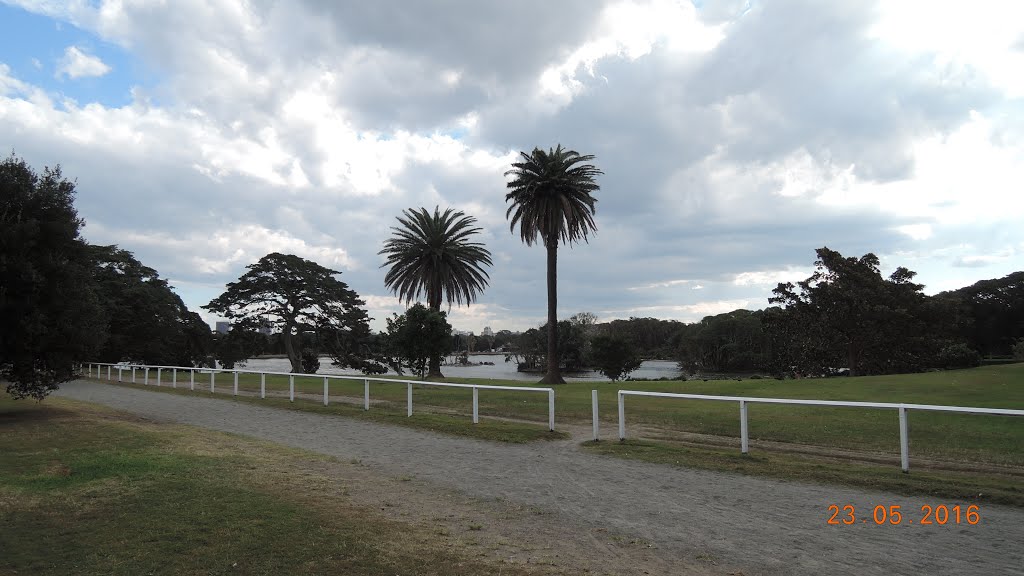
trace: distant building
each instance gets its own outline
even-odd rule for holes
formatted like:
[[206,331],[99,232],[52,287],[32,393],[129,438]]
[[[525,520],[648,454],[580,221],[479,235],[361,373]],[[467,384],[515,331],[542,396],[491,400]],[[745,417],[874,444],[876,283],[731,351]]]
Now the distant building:
[[220,334],[226,334],[230,331],[231,327],[231,323],[227,321],[217,321],[215,327],[216,325],[216,332]]
[[484,328],[482,332],[482,336],[488,337],[492,337],[495,335],[494,334],[492,330],[489,326],[484,327]]
[[273,330],[273,324],[269,322],[264,321],[257,331],[261,334],[267,336],[271,335]]

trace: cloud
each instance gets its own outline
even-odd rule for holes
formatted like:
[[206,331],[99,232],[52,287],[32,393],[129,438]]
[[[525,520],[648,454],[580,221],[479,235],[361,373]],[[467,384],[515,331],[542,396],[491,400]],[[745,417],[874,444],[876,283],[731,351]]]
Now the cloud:
[[792,269],[784,270],[743,272],[735,276],[733,283],[738,286],[749,286],[753,285],[770,286],[776,286],[780,283],[793,282],[805,279],[811,275],[810,270]]
[[64,55],[57,61],[55,77],[59,79],[64,78],[76,79],[86,77],[100,77],[110,72],[111,68],[98,57],[86,53],[75,46],[70,46],[65,49]]

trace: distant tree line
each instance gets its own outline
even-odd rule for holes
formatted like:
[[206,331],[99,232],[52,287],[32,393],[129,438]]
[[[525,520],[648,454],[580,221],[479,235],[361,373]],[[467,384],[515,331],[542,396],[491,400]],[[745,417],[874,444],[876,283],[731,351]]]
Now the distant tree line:
[[[739,310],[707,317],[693,323],[647,318],[633,318],[597,324],[589,314],[578,314],[560,323],[559,362],[564,370],[597,368],[604,353],[593,353],[593,339],[599,335],[611,335],[626,341],[644,358],[675,359],[684,374],[769,374],[779,376],[800,376],[885,374],[977,366],[985,356],[1024,359],[1024,272],[1017,272],[1000,279],[986,280],[961,289],[928,296],[923,293],[923,285],[913,282],[916,273],[901,266],[885,278],[874,253],[850,258],[826,247],[816,250],[815,272],[802,282],[778,284],[766,310]],[[507,358],[531,370],[546,363],[543,327],[516,335],[507,351]]]

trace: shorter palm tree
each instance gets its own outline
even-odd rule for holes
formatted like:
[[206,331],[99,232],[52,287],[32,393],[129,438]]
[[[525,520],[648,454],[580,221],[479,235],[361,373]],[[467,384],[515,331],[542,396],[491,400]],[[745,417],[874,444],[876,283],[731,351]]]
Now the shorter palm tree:
[[[426,208],[403,210],[403,216],[397,217],[400,225],[392,228],[393,236],[385,242],[379,254],[388,256],[384,266],[391,267],[385,277],[385,286],[408,304],[424,295],[429,308],[439,312],[443,300],[447,299],[448,304],[469,305],[488,286],[489,276],[483,266],[492,266],[491,253],[480,243],[471,239],[482,230],[476,224],[475,218],[449,208],[442,214],[436,206],[432,214]],[[439,360],[432,360],[427,377],[441,377]]]

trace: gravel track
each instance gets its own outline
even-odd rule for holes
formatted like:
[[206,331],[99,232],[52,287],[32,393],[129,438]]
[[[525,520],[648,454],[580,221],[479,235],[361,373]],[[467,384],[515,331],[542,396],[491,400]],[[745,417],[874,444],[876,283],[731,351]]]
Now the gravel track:
[[[246,435],[346,459],[359,459],[390,474],[415,474],[418,479],[480,499],[506,501],[554,512],[569,530],[603,530],[640,539],[667,557],[704,560],[722,574],[849,574],[890,576],[900,574],[995,574],[1024,575],[1024,509],[982,504],[979,525],[920,526],[921,505],[953,504],[957,502],[639,463],[585,453],[572,441],[510,445],[450,437],[412,429],[338,417],[261,407],[229,400],[173,395],[87,381],[76,381],[62,386],[59,396],[95,402],[146,417]],[[875,525],[870,519],[871,510],[876,505],[901,505],[905,518],[901,526]],[[827,526],[829,504],[857,506],[858,522],[853,525]]]

